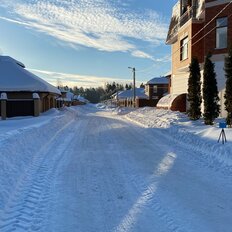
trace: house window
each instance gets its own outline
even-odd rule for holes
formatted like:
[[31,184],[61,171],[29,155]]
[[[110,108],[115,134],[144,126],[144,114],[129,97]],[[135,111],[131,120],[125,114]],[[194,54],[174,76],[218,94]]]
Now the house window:
[[149,86],[147,85],[145,85],[145,93],[148,93],[149,91]]
[[180,60],[184,60],[188,58],[188,37],[185,37],[185,38],[181,40],[181,42],[180,47],[181,45],[180,54],[181,52],[180,56]]
[[220,48],[219,49],[223,48],[227,48],[227,30],[228,22],[227,17],[222,17],[224,18],[220,18],[216,19],[216,48]]
[[153,87],[153,92],[155,95],[158,91],[157,86],[155,84]]

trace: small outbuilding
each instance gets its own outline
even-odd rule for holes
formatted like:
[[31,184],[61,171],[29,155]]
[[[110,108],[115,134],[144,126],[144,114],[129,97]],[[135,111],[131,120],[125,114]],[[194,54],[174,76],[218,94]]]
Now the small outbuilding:
[[20,116],[29,116],[27,115],[38,116],[42,112],[46,111],[56,106],[56,100],[61,94],[60,90],[32,73],[25,69],[25,65],[9,56],[0,56],[0,84],[1,104],[0,111],[2,118]]

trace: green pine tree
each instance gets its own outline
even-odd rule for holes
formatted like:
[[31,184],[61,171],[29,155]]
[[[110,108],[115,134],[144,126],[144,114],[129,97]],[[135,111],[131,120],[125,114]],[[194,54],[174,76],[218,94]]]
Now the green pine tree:
[[219,116],[220,108],[218,103],[219,101],[217,83],[216,78],[216,74],[214,70],[214,63],[210,60],[211,56],[212,55],[208,54],[205,60],[204,68],[203,81],[203,94],[204,108],[204,112],[203,117],[204,115],[204,121],[206,125],[212,125],[214,120]]
[[201,104],[202,100],[201,93],[201,77],[199,64],[198,59],[194,57],[191,62],[189,69],[190,72],[188,82],[188,93],[187,98],[189,102],[190,106],[188,111],[188,115],[191,120],[198,120],[201,116]]
[[226,79],[225,96],[224,94],[225,100],[225,108],[227,112],[227,123],[231,128],[232,122],[232,46],[229,50],[228,55],[229,56],[225,57],[225,73]]

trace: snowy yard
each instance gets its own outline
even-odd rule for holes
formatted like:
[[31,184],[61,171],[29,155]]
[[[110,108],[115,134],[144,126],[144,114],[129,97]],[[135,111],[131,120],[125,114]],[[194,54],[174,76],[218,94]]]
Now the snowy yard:
[[232,133],[230,129],[226,129],[228,144],[216,143],[221,130],[216,125],[212,127],[203,125],[202,121],[196,122],[189,122],[185,115],[152,108],[143,108],[135,110],[115,109],[99,109],[92,105],[67,108],[62,111],[52,110],[38,118],[15,118],[0,122],[1,133],[0,140],[0,232],[12,231],[75,232],[154,232],[231,232],[232,204],[232,151]]

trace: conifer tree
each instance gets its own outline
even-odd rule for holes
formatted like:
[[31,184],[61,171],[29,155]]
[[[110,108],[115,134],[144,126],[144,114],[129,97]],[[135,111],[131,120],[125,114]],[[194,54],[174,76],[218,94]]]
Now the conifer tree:
[[202,100],[201,93],[201,77],[199,63],[197,58],[195,57],[193,57],[191,63],[189,67],[189,73],[190,71],[188,82],[188,93],[187,98],[189,102],[190,106],[189,110],[188,111],[188,115],[191,120],[198,120],[201,116],[201,104]]
[[216,78],[216,74],[214,70],[214,66],[215,66],[210,59],[212,54],[208,54],[206,58],[205,59],[204,69],[203,80],[203,94],[204,108],[204,112],[203,117],[204,115],[204,121],[206,125],[212,125],[215,118],[217,118],[219,115],[220,110],[218,102],[219,102],[218,91]]
[[225,100],[225,108],[227,112],[227,123],[231,128],[232,122],[232,47],[230,47],[227,58],[226,56],[225,59],[225,73],[226,79],[225,96],[224,94]]

